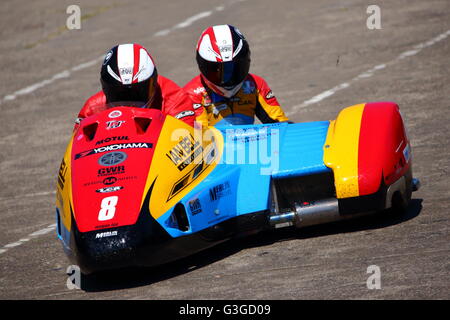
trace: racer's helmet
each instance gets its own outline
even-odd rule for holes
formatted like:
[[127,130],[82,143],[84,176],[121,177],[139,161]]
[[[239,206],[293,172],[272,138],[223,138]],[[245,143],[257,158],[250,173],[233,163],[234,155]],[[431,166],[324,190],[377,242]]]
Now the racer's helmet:
[[142,107],[150,107],[154,99],[157,88],[157,71],[153,60],[151,56],[145,48],[138,44],[121,44],[114,47],[106,54],[101,68],[100,79],[103,91],[106,97],[106,103],[110,105],[126,105]]
[[249,72],[251,59],[249,46],[244,36],[236,27],[229,25],[218,25],[209,27],[202,33],[197,44],[196,53],[196,60],[203,80],[208,87],[215,93],[228,98],[232,97],[238,92]]

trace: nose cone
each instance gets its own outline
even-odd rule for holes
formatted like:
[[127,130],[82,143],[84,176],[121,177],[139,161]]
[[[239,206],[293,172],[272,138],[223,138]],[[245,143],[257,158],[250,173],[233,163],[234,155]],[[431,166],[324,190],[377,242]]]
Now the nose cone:
[[72,191],[74,215],[80,232],[96,232],[99,241],[105,237],[116,237],[112,235],[101,235],[96,231],[121,226],[133,225],[137,221],[143,199],[144,199],[148,173],[151,165],[155,147],[157,143],[163,123],[161,112],[157,110],[140,109],[129,107],[117,107],[83,120],[82,124],[74,136],[71,157]]
[[151,187],[147,195],[136,223],[132,225],[86,232],[80,232],[75,222],[74,224],[71,241],[74,251],[75,261],[84,273],[90,273],[104,270],[121,268],[131,266],[149,266],[161,264],[171,259],[166,256],[167,250],[163,249],[173,240],[160,224],[152,217],[148,209],[148,204],[152,189]]

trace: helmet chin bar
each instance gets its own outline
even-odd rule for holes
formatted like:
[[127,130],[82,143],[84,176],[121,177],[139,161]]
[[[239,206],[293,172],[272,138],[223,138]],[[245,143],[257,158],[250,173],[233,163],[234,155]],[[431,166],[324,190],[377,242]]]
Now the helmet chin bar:
[[227,89],[225,88],[214,84],[204,77],[203,78],[204,80],[207,85],[211,90],[217,94],[225,97],[226,98],[230,98],[234,96],[240,89],[242,87],[243,83],[245,80],[242,81],[231,89]]

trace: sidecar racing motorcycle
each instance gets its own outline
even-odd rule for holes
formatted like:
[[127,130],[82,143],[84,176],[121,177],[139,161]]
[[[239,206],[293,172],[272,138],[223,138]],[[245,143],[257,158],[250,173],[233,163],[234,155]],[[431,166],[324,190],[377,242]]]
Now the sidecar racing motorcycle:
[[364,214],[379,212],[393,207],[406,208],[413,193],[419,186],[419,181],[413,178],[411,147],[398,106],[391,102],[375,102],[356,105],[342,109],[335,120],[300,123],[282,123],[200,128],[194,128],[173,117],[163,115],[159,110],[130,107],[113,107],[83,120],[71,138],[61,163],[57,179],[56,204],[57,235],[68,257],[87,274],[108,269],[132,266],[155,266],[179,259],[234,237],[282,227],[303,227],[358,217]]

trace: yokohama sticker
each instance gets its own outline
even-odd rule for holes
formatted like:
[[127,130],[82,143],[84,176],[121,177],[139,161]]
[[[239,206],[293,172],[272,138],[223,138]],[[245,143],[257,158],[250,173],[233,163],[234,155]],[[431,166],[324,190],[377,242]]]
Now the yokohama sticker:
[[111,152],[104,155],[99,158],[98,163],[103,166],[111,166],[119,164],[126,160],[127,156],[127,154],[123,152],[117,151],[119,152]]
[[131,143],[115,144],[97,148],[89,150],[76,154],[74,158],[76,160],[90,155],[102,153],[110,151],[113,151],[125,149],[146,149],[151,148],[153,147],[152,143],[144,142],[138,142],[134,143]]

